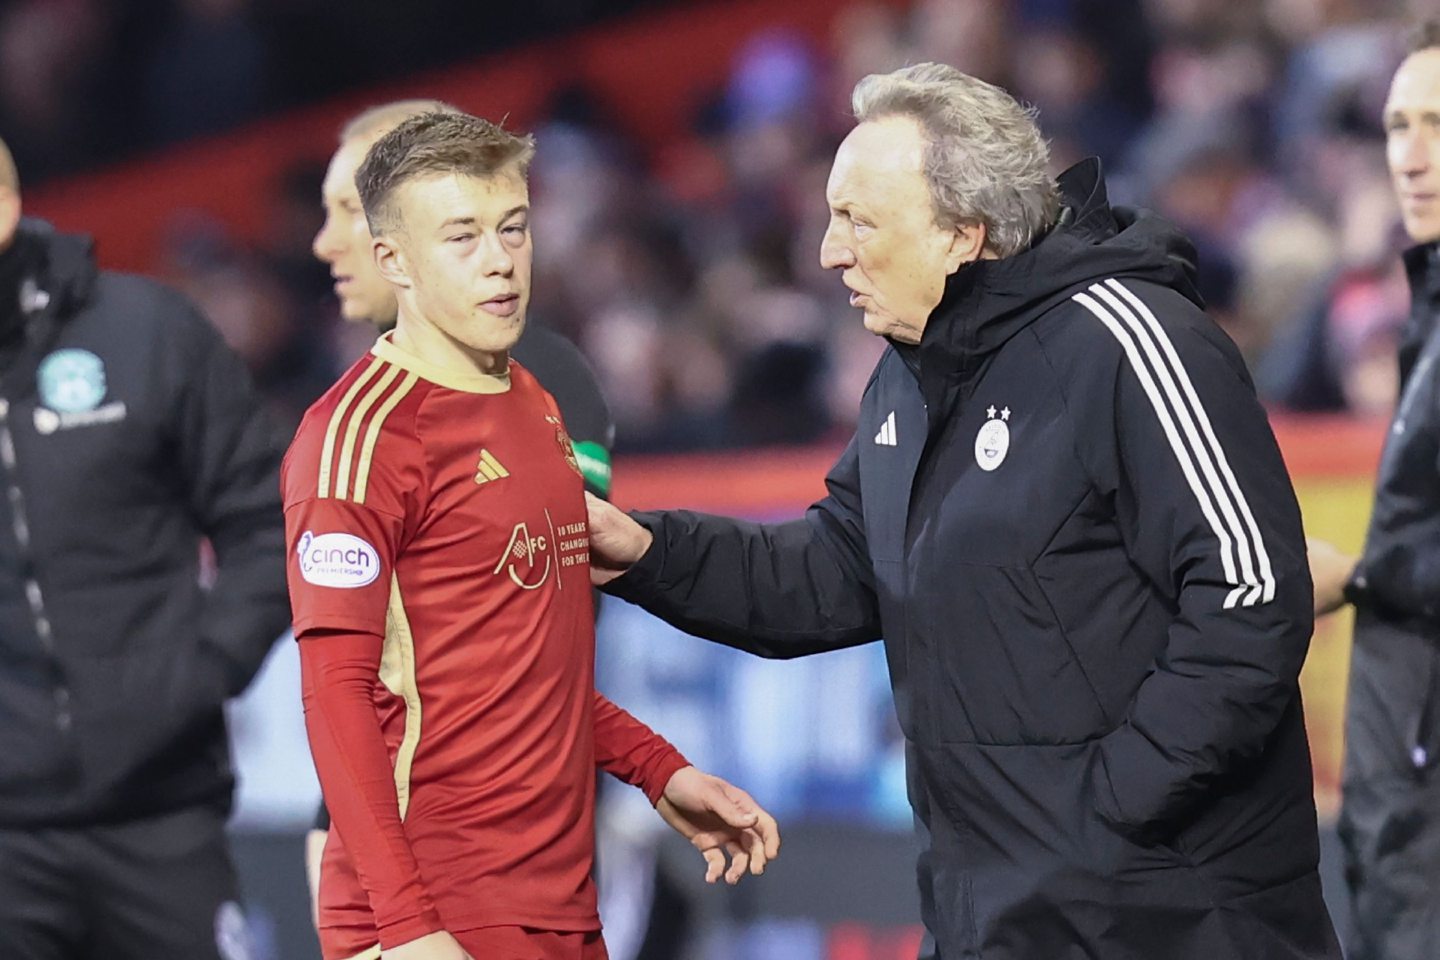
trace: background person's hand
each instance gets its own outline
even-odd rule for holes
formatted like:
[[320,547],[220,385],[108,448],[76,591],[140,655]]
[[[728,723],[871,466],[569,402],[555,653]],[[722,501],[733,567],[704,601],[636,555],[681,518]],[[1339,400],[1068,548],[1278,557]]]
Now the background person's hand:
[[596,586],[601,586],[619,576],[644,555],[654,540],[651,533],[625,513],[608,502],[587,492],[585,496],[587,505],[590,549],[591,581]]
[[451,934],[445,931],[436,931],[381,953],[381,960],[475,960],[454,938]]
[[1318,617],[1335,611],[1345,604],[1344,589],[1352,576],[1358,559],[1341,551],[1328,542],[1307,537],[1307,550],[1310,570],[1314,587],[1314,613]]
[[[779,856],[780,834],[776,820],[746,792],[722,779],[688,766],[672,775],[656,808],[665,821],[700,851],[706,862],[706,883],[715,883],[722,875],[731,886],[739,882],[747,870],[757,876],[763,873],[768,862]],[[725,864],[727,852],[730,859],[728,871]]]

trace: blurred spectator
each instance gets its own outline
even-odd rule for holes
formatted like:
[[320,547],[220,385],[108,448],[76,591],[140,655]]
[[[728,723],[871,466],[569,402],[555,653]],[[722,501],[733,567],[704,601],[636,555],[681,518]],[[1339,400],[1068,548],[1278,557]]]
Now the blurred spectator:
[[286,436],[293,433],[306,409],[334,382],[338,368],[325,344],[323,326],[311,320],[271,264],[253,252],[243,250],[213,221],[197,219],[175,224],[162,273],[175,286],[190,297],[244,363],[269,406],[271,415]]
[[179,0],[175,17],[163,31],[154,49],[146,85],[146,125],[158,144],[225,130],[256,115],[264,100],[265,47],[261,36],[252,22],[248,0]]
[[103,142],[105,108],[110,101],[104,96],[101,64],[107,19],[99,0],[25,0],[0,9],[0,127],[20,168],[48,173],[67,172],[94,161]]
[[[0,142],[0,473],[5,487],[0,548],[0,700],[0,943],[15,957],[220,960],[248,955],[246,926],[224,830],[234,788],[222,705],[246,687],[288,619],[278,477],[283,448],[241,364],[185,298],[151,280],[97,269],[90,240],[20,217],[19,185],[8,152]],[[208,544],[212,576],[202,585],[201,542]]]

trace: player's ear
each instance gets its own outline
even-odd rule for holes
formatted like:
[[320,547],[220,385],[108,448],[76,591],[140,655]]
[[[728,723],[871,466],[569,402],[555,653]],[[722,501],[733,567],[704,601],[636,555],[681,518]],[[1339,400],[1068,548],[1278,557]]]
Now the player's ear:
[[383,235],[372,239],[372,254],[378,270],[385,279],[398,287],[409,288],[412,284],[409,274],[408,264],[402,251],[391,236]]

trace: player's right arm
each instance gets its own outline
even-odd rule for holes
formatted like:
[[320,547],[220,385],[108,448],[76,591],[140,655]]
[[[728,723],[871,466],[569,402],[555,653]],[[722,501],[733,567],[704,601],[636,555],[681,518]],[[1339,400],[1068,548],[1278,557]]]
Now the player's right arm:
[[333,823],[346,840],[348,854],[369,900],[382,950],[388,951],[443,931],[439,916],[425,887],[403,827],[400,795],[373,699],[380,669],[395,563],[412,518],[419,515],[424,478],[415,474],[423,462],[408,437],[377,428],[353,410],[347,418],[344,404],[332,415],[318,405],[301,426],[282,469],[288,551],[287,570],[295,635],[299,643],[306,724],[314,762]]

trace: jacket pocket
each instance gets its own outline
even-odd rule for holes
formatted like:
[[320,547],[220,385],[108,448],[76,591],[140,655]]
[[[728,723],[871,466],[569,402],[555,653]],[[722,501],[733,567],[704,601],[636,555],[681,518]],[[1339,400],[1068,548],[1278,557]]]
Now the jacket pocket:
[[[1076,743],[1104,733],[1107,727],[1106,716],[1091,680],[1071,646],[1040,583],[1027,565],[961,562],[936,572],[929,586],[913,593],[925,600],[923,637],[911,648],[920,656],[930,654],[937,668],[928,675],[938,740],[948,742],[974,742],[1000,745]],[[912,658],[911,671],[918,674],[923,668]]]

